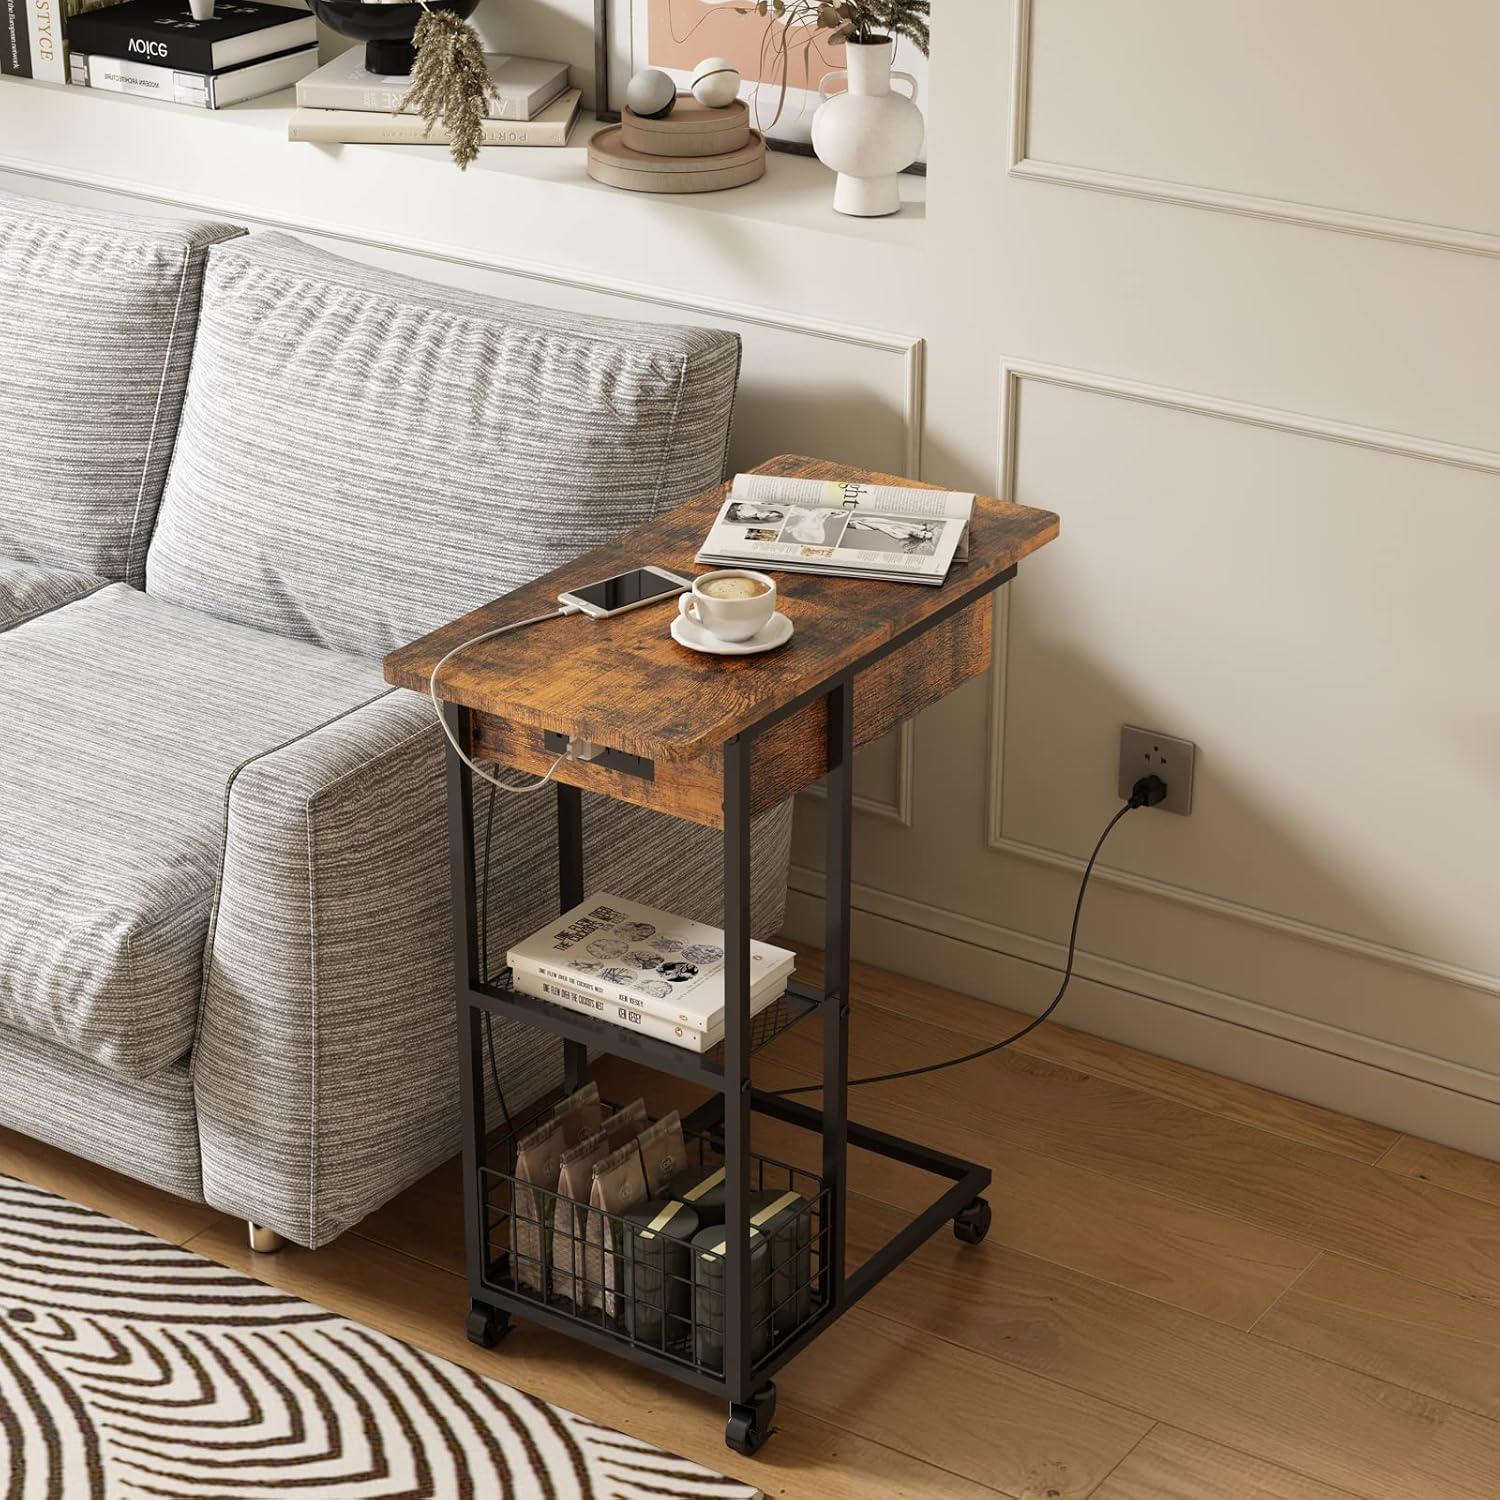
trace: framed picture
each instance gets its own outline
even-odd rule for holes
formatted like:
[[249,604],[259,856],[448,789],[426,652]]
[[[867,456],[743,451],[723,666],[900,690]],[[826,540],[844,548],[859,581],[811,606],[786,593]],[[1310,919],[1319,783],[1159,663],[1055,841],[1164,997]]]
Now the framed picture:
[[[729,60],[741,73],[740,97],[749,107],[752,124],[772,148],[811,154],[811,121],[819,103],[818,86],[825,75],[844,66],[844,45],[830,43],[828,33],[811,26],[797,26],[787,36],[786,88],[783,96],[781,77],[781,37],[767,29],[781,27],[781,21],[753,13],[753,0],[595,0],[597,113],[602,120],[618,121],[627,85],[634,74],[650,66],[666,72],[684,93],[689,91],[693,69],[704,57],[721,56]],[[926,104],[928,62],[919,49],[904,40],[897,43],[893,67],[910,73],[918,79],[919,103]],[[910,170],[925,173],[925,151]]]

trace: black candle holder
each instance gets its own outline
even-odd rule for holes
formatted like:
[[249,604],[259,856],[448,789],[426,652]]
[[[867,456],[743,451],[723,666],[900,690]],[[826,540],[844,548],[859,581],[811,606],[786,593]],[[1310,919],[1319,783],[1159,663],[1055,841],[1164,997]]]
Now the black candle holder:
[[454,12],[466,20],[477,7],[478,0],[427,0],[426,7],[415,0],[309,0],[314,14],[333,30],[365,44],[365,67],[370,73],[382,75],[410,75],[414,64],[413,33],[425,9]]

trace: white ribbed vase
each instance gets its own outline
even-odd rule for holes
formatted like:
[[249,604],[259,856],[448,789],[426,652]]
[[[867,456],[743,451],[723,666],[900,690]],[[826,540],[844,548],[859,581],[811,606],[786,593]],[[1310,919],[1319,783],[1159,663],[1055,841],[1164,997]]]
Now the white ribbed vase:
[[[916,104],[917,80],[909,73],[892,70],[893,42],[846,43],[847,68],[826,74],[819,87],[821,102],[812,122],[812,141],[817,157],[838,174],[834,203],[836,211],[857,216],[884,216],[901,208],[897,176],[916,159],[922,148],[925,132],[924,119]],[[829,96],[829,85],[840,78],[847,78],[847,91]],[[910,84],[910,96],[891,88],[893,77]]]

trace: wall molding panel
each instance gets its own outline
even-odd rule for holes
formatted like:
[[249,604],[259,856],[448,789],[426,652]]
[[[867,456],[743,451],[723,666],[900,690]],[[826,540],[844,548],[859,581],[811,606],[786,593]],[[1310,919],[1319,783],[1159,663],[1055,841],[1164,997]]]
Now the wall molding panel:
[[[999,494],[1015,497],[1019,459],[1021,389],[1026,382],[1035,382],[1368,449],[1388,455],[1500,475],[1500,452],[1458,446],[1225,399],[1047,364],[1005,359],[1001,367]],[[1500,995],[1500,976],[1464,968],[1431,957],[1100,863],[1094,876],[1110,884],[1491,995]],[[990,681],[987,765],[987,845],[993,851],[1072,872],[1082,872],[1084,860],[1072,854],[1012,838],[1004,830],[1004,766],[1009,590],[1003,590],[997,607],[997,630]]]
[[1486,256],[1500,256],[1500,235],[1447,225],[1394,218],[1331,206],[1258,195],[1204,185],[1179,182],[1079,164],[1048,161],[1031,155],[1030,79],[1032,66],[1033,16],[1038,0],[1013,0],[1013,21],[1008,171],[1013,177],[1304,226]]
[[[1500,1117],[1500,1076],[1080,950],[1062,1023],[1197,1066],[1478,1153],[1491,1155]],[[1026,1013],[1036,1013],[1054,988],[1067,953],[1064,945],[985,920],[966,917],[911,899],[856,883],[852,893],[857,948],[864,962],[922,975],[925,980]],[[821,942],[824,883],[822,872],[794,865],[785,931],[797,941]]]
[[[895,777],[891,800],[884,801],[856,791],[852,799],[855,809],[907,828],[913,827],[914,781],[914,720],[905,720],[894,731],[897,737]],[[826,789],[820,784],[805,790],[803,795],[826,802]]]

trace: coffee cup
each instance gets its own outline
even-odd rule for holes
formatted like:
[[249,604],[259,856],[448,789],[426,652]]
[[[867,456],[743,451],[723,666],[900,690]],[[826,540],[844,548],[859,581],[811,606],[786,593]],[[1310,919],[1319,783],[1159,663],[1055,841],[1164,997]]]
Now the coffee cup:
[[727,642],[742,642],[754,636],[769,623],[776,611],[777,589],[774,580],[764,574],[744,569],[723,569],[701,575],[694,579],[691,592],[679,596],[679,610],[681,614],[714,636]]

